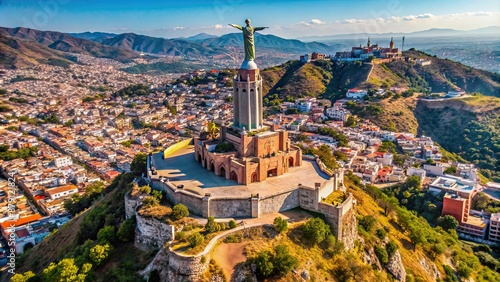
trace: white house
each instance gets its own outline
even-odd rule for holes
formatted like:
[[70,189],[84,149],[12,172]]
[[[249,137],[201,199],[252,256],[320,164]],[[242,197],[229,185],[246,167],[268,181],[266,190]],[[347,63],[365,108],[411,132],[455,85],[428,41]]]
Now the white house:
[[60,167],[64,167],[69,166],[73,164],[71,157],[67,156],[62,156],[64,157],[60,157],[54,158],[54,162],[55,166],[59,168]]
[[346,94],[347,99],[348,98],[357,99],[361,99],[369,94],[367,90],[363,90],[354,88],[353,89],[349,89]]

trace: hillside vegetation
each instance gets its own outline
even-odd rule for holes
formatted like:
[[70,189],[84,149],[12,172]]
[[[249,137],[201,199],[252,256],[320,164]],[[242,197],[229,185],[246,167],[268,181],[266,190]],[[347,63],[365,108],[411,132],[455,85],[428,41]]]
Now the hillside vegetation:
[[500,182],[500,98],[481,96],[476,96],[463,99],[456,99],[445,101],[419,101],[416,108],[415,115],[419,124],[418,130],[420,134],[424,134],[432,137],[447,150],[456,153],[463,158],[472,162],[479,166],[483,175],[497,182]]
[[[329,61],[316,61],[308,63],[293,61],[263,71],[265,100],[267,106],[276,106],[282,101],[293,101],[297,98],[307,96],[330,99],[334,101],[344,97],[347,90],[355,87],[372,90],[382,88],[387,89],[387,94],[377,98],[371,96],[361,103],[348,103],[346,108],[359,117],[370,120],[384,129],[394,131],[403,131],[430,136],[445,149],[479,166],[486,177],[500,182],[499,149],[499,136],[500,90],[500,75],[485,71],[475,69],[453,61],[441,59],[415,50],[405,51],[404,55],[412,59],[424,59],[431,60],[431,65],[421,66],[410,61],[398,61],[382,64],[365,64],[361,62],[347,63],[336,63]],[[418,99],[419,93],[445,92],[459,88],[474,94],[466,98],[427,101]],[[409,90],[400,94],[389,91],[389,87],[401,87]]]

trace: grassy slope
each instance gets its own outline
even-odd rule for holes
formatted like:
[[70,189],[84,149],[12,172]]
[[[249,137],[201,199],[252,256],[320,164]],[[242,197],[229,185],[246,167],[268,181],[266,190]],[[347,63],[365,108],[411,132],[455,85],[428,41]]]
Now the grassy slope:
[[[112,218],[123,218],[124,208],[124,194],[127,188],[119,186],[94,203],[88,210],[78,215],[66,224],[61,227],[56,233],[45,239],[22,257],[19,261],[20,266],[16,273],[23,273],[30,270],[36,273],[40,273],[52,262],[56,262],[62,259],[79,245],[78,238],[85,222],[87,217],[97,210],[106,211],[106,221],[112,221]],[[144,252],[136,248],[133,242],[123,243],[119,242],[114,244],[114,251],[111,253],[110,258],[105,264],[93,269],[93,281],[112,281],[120,277],[128,277],[133,281],[137,278],[133,276],[136,271],[145,267],[153,257],[154,254],[150,252]],[[102,218],[98,219],[93,217],[93,220],[102,221]]]

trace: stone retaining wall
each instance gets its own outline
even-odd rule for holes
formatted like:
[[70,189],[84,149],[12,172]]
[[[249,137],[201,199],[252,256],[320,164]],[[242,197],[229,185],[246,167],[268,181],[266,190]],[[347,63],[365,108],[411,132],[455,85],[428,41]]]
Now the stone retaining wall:
[[159,220],[154,218],[150,218],[144,217],[136,213],[136,228],[134,244],[138,248],[145,251],[146,250],[159,249],[163,248],[164,244],[174,239],[175,227]]

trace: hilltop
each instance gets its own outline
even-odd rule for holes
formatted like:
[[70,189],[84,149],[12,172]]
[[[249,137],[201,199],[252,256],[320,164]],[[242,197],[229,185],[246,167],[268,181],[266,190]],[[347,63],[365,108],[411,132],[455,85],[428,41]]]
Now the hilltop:
[[[453,61],[438,58],[416,50],[405,51],[404,56],[411,58],[411,61],[396,61],[380,64],[365,64],[360,61],[352,63],[336,63],[329,61],[315,61],[307,63],[292,61],[282,65],[265,69],[262,74],[264,78],[264,94],[278,94],[281,98],[288,95],[297,96],[309,93],[315,96],[333,99],[341,98],[347,89],[356,87],[368,89],[389,88],[393,86],[397,87],[412,88],[418,91],[445,92],[459,88],[469,92],[478,92],[485,95],[500,97],[500,75],[486,71],[475,69]],[[431,65],[423,66],[413,63],[415,59],[431,60]],[[312,80],[310,84],[304,82]]]
[[[453,61],[442,59],[411,49],[403,54],[413,60],[420,59],[431,61],[431,65],[421,66],[410,61],[396,61],[382,64],[344,63],[336,63],[329,61],[314,61],[306,64],[295,61],[263,70],[265,100],[268,106],[279,104],[274,101],[294,100],[301,97],[310,96],[329,99],[334,101],[344,97],[347,90],[351,88],[372,89],[385,88],[389,94],[379,98],[372,97],[360,104],[349,104],[348,108],[353,114],[372,121],[383,129],[394,131],[402,131],[428,135],[438,142],[443,148],[469,161],[477,163],[484,175],[495,180],[500,180],[499,148],[500,128],[498,122],[500,115],[500,75],[482,70],[475,69]],[[446,92],[459,88],[469,93],[480,93],[470,97],[454,99],[441,99],[426,101],[418,98],[420,92]],[[399,94],[388,91],[392,86],[409,90]]]
[[65,54],[56,50],[47,47],[41,44],[28,42],[0,33],[0,66],[5,66],[9,68],[13,67],[16,68],[29,67],[41,64],[48,64],[66,66],[73,62],[65,58]]

